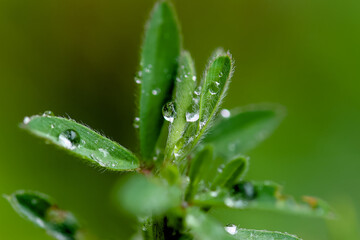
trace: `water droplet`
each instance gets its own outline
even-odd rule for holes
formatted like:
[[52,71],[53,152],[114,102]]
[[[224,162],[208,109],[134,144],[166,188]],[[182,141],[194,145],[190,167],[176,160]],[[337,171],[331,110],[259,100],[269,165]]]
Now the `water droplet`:
[[28,124],[31,120],[31,118],[26,116],[23,121],[24,124]]
[[133,125],[134,128],[139,128],[140,124],[140,118],[139,117],[135,117]]
[[220,84],[219,82],[214,82],[214,84],[213,82],[209,88],[209,91],[211,95],[214,95],[219,91],[220,87],[219,88]]
[[150,73],[151,71],[152,65],[150,64],[143,70],[147,73]]
[[135,80],[136,85],[137,84],[141,84],[141,79],[136,77]]
[[156,96],[157,95],[162,91],[158,88],[152,90],[152,95]]
[[45,117],[46,116],[55,116],[53,112],[51,111],[46,111],[41,115]]
[[114,163],[112,163],[111,166],[114,167],[117,165]]
[[218,76],[219,76],[220,79],[223,75],[223,72],[220,72]]
[[229,118],[231,114],[229,110],[227,109],[222,109],[220,113],[223,118]]
[[193,81],[196,81],[197,79],[196,75],[195,77],[194,75],[192,78]]
[[198,111],[196,112],[187,112],[186,115],[186,121],[189,122],[196,122],[199,118],[199,113]]
[[55,125],[53,124],[51,124],[51,129],[54,129],[55,127]]
[[69,129],[64,131],[59,135],[59,143],[64,147],[68,149],[73,150],[79,145],[80,141],[80,137],[78,133],[75,130]]
[[197,97],[198,96],[201,94],[201,87],[199,87],[195,89],[194,93]]
[[221,164],[218,168],[217,171],[220,173],[222,173],[225,166],[223,165],[225,164]]
[[235,194],[239,194],[245,198],[245,199],[249,200],[253,200],[256,196],[257,194],[253,184],[250,182],[245,182],[237,184],[233,187],[233,190]]
[[217,191],[211,191],[210,194],[211,197],[217,197],[219,192]]
[[176,77],[176,81],[180,83],[181,81],[182,83],[182,79],[178,77]]
[[165,120],[171,122],[171,123],[173,122],[175,117],[176,117],[176,113],[174,104],[173,102],[170,102],[166,103],[163,107],[162,112]]
[[237,227],[233,224],[228,224],[230,225],[226,225],[225,228],[225,229],[229,234],[234,235],[236,234],[238,230],[237,231]]
[[107,157],[109,154],[110,153],[106,150],[102,148],[97,149],[105,156],[103,157]]
[[186,74],[183,76],[186,78],[188,78],[188,75]]

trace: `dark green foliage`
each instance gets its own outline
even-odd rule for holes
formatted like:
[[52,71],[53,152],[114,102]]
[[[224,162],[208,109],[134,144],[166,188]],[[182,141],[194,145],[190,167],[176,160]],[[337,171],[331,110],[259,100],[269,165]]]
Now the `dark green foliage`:
[[[256,105],[245,107],[230,111],[220,107],[229,85],[234,67],[234,62],[229,52],[218,49],[212,54],[201,82],[197,82],[193,60],[188,52],[182,49],[179,27],[172,5],[167,0],[156,3],[147,25],[141,53],[140,71],[135,82],[140,83],[139,132],[141,161],[132,153],[118,144],[71,120],[54,116],[50,113],[25,119],[22,127],[32,133],[84,159],[100,168],[119,171],[136,170],[125,183],[116,188],[117,203],[138,219],[138,230],[133,240],[164,240],[169,239],[192,240],[264,240],[268,239],[287,240],[300,239],[288,234],[259,230],[250,230],[238,228],[234,225],[223,226],[206,213],[212,208],[223,207],[234,209],[257,209],[278,211],[326,218],[333,217],[331,209],[324,201],[310,197],[303,197],[302,201],[296,201],[290,196],[284,195],[280,186],[272,182],[244,181],[249,164],[249,157],[244,154],[269,136],[282,120],[284,115],[284,110],[281,106],[271,105],[264,106]],[[55,238],[69,240],[90,239],[81,234],[80,227],[71,213],[58,209],[50,198],[39,193],[20,191],[8,197],[11,204],[18,213],[46,230]],[[240,210],[233,214],[241,214]]]

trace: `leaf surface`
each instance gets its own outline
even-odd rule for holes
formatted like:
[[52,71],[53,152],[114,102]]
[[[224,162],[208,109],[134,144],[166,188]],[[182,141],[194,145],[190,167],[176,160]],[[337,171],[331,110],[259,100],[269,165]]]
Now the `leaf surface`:
[[[172,123],[170,126],[169,135],[167,143],[167,159],[171,158],[176,144],[182,136],[184,132],[185,128],[188,123],[187,120],[195,116],[189,116],[189,115],[193,109],[188,109],[196,106],[193,100],[194,91],[196,87],[196,79],[194,65],[191,55],[187,51],[183,51],[180,57],[176,80],[175,85],[175,99],[174,103],[176,112]],[[194,109],[195,112],[199,110]]]
[[282,187],[275,183],[268,181],[263,182],[241,182],[233,186],[230,190],[227,188],[218,189],[214,191],[201,193],[196,196],[195,195],[194,204],[198,206],[219,207],[227,207],[237,209],[253,209],[268,210],[316,217],[331,218],[335,217],[333,211],[327,203],[314,197],[304,196],[301,201],[296,201],[293,197],[282,194]]
[[141,54],[141,68],[139,76],[141,82],[140,103],[140,147],[142,155],[146,160],[150,160],[154,152],[155,145],[159,136],[161,127],[164,120],[162,114],[162,107],[171,97],[171,92],[177,68],[177,62],[180,52],[180,44],[181,46],[179,27],[172,5],[167,1],[160,1],[155,5],[145,31],[145,36],[142,47]]
[[253,148],[268,137],[280,123],[285,115],[285,111],[283,107],[274,105],[269,105],[265,106],[261,105],[253,105],[233,110],[230,113],[230,117],[222,117],[218,120],[204,140],[204,144],[210,144],[214,146],[215,155],[224,157],[226,159],[230,160],[237,156],[245,153],[249,150]]
[[236,233],[234,234],[233,235],[235,239],[242,240],[244,239],[249,240],[268,240],[272,239],[277,240],[301,240],[301,239],[294,235],[273,231],[259,230],[241,229],[237,229]]
[[59,240],[78,240],[83,239],[80,229],[80,226],[77,220],[72,213],[65,210],[60,209],[55,203],[53,199],[46,195],[38,192],[19,190],[11,195],[6,197],[14,209],[19,215],[32,222],[39,227],[45,229],[49,235]]
[[208,129],[216,114],[219,109],[220,104],[226,93],[230,80],[232,74],[233,64],[231,56],[229,53],[226,53],[221,50],[216,50],[209,64],[207,69],[203,80],[200,98],[199,121],[196,138],[194,144],[196,144],[201,138],[204,133]]
[[37,115],[30,118],[26,117],[22,126],[25,129],[31,133],[52,143],[85,160],[90,163],[103,168],[116,171],[123,171],[135,169],[139,167],[139,161],[129,150],[88,128],[69,119],[47,115],[41,116]]

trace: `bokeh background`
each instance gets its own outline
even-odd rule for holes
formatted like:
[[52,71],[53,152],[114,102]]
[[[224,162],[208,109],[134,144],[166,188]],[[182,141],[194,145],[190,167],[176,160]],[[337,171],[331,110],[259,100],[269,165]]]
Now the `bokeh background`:
[[[359,175],[360,163],[360,67],[360,1],[353,0],[174,0],[182,26],[185,48],[190,50],[195,60],[198,73],[202,73],[207,60],[213,49],[219,46],[230,49],[236,62],[236,71],[224,106],[228,108],[253,103],[274,102],[287,106],[288,116],[272,137],[251,152],[251,169],[247,178],[259,180],[271,179],[285,185],[286,192],[299,197],[303,194],[318,196],[329,201],[337,210],[339,217],[337,221],[328,222],[316,219],[263,212],[212,211],[212,214],[224,223],[232,222],[242,227],[283,231],[293,233],[310,240],[339,239],[358,239],[360,207]],[[32,189],[47,193],[57,199],[61,206],[72,211],[90,228],[105,239],[126,239],[132,231],[134,222],[123,211],[114,209],[111,193],[120,175],[109,172],[101,172],[23,132],[18,127],[24,116],[51,110],[58,115],[69,116],[99,130],[130,149],[137,151],[137,139],[131,123],[135,114],[134,74],[137,69],[144,24],[154,1],[145,0],[129,1],[105,0],[0,0],[0,186],[0,193],[10,193],[18,189]],[[40,229],[16,215],[4,199],[0,200],[0,239],[42,240],[51,239]]]

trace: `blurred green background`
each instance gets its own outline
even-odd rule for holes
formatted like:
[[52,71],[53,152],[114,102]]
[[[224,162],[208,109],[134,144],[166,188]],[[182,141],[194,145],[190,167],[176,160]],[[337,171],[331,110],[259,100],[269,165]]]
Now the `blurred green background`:
[[[287,192],[299,197],[303,194],[318,196],[329,201],[337,209],[339,220],[328,223],[322,220],[264,212],[240,212],[219,210],[211,212],[224,223],[232,222],[242,227],[284,231],[296,234],[306,239],[357,239],[360,193],[359,189],[360,149],[359,143],[360,129],[360,1],[356,0],[174,0],[184,34],[184,47],[191,52],[195,60],[198,73],[202,73],[207,60],[213,49],[219,46],[230,49],[236,62],[236,71],[224,106],[228,108],[251,103],[276,102],[288,107],[288,116],[272,137],[250,153],[251,167],[248,178],[259,180],[271,179],[285,185]],[[51,110],[58,115],[69,116],[99,130],[130,149],[137,151],[137,139],[131,123],[135,114],[134,74],[137,69],[143,27],[154,1],[145,0],[129,1],[103,0],[0,0],[0,107],[1,111],[0,126],[0,193],[10,193],[18,189],[30,189],[42,191],[56,198],[62,207],[72,210],[88,226],[105,239],[125,239],[132,231],[134,222],[121,211],[115,211],[110,195],[119,176],[110,172],[101,172],[23,132],[18,127],[24,116]],[[19,218],[4,199],[0,200],[0,239],[49,240],[42,230]]]

